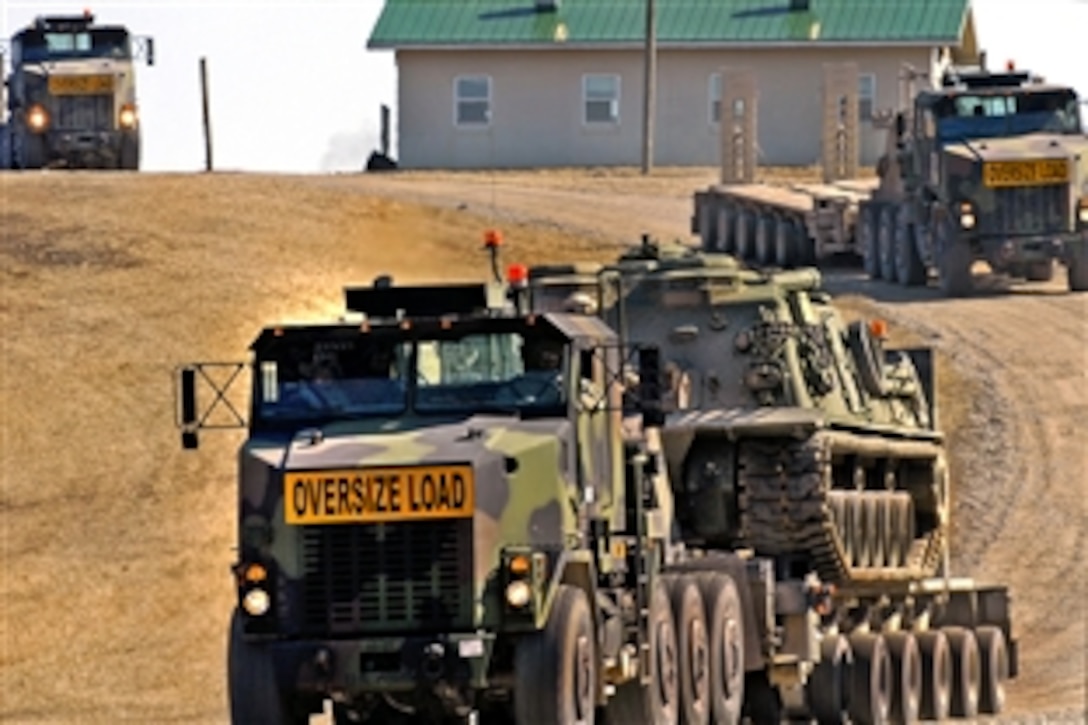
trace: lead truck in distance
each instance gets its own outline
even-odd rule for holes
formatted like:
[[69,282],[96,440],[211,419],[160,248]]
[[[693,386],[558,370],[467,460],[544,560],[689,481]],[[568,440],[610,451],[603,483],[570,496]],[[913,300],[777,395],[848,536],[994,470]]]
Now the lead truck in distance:
[[[883,351],[865,327],[844,329],[822,295],[815,270],[768,274],[740,269],[731,258],[643,246],[603,269],[510,267],[505,283],[401,286],[386,277],[344,290],[347,313],[331,322],[268,325],[253,340],[251,361],[229,364],[224,379],[207,362],[178,369],[179,419],[184,446],[192,449],[238,373],[249,370],[249,412],[231,423],[247,430],[238,455],[236,598],[229,633],[228,684],[232,723],[304,723],[330,699],[336,723],[454,722],[720,725],[807,716],[821,723],[914,721],[1001,712],[1006,680],[1017,672],[1008,590],[947,576],[947,486],[925,351]],[[689,351],[718,384],[703,376],[686,388],[677,365]]]
[[154,47],[152,38],[133,36],[125,26],[97,24],[89,10],[81,15],[42,16],[15,34],[8,44],[11,70],[5,77],[4,121],[0,128],[0,167],[28,170],[46,168],[96,168],[138,170],[140,165],[140,121],[136,95],[135,59],[142,54],[148,65],[154,62]]

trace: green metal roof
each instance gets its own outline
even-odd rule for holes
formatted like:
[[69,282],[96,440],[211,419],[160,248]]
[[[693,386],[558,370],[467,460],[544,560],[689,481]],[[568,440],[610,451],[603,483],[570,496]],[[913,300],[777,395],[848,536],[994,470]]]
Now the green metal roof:
[[[808,10],[790,10],[791,0],[656,0],[658,43],[704,45],[805,43],[838,44],[959,44],[967,20],[970,0],[810,0]],[[599,45],[643,42],[645,26],[645,0],[559,0],[557,10],[536,9],[535,0],[387,0],[368,42],[370,48],[449,46]]]

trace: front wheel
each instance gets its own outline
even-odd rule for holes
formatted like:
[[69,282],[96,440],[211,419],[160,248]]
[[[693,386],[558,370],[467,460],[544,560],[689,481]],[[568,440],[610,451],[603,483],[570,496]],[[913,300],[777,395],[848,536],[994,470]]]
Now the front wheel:
[[1079,292],[1088,291],[1088,247],[1082,247],[1075,250],[1071,258],[1068,263],[1068,286],[1070,291],[1075,292]]
[[971,268],[973,263],[973,257],[969,244],[964,240],[956,240],[951,220],[945,220],[937,225],[938,235],[937,246],[940,288],[946,297],[964,297],[970,293],[973,283]]
[[228,692],[232,725],[248,725],[255,723],[274,725],[303,725],[309,722],[309,713],[296,713],[278,687],[272,662],[266,648],[244,641],[241,614],[236,609],[232,617],[228,647]]
[[518,643],[515,658],[515,721],[520,725],[543,722],[559,725],[592,724],[595,716],[597,673],[596,669],[597,655],[590,609],[583,591],[570,585],[559,585],[545,628]]

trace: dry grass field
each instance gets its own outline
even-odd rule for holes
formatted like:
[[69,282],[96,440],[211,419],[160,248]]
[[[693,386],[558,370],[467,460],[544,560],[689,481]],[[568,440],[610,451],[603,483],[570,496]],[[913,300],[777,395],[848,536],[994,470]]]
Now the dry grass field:
[[[0,722],[101,723],[225,722],[225,630],[233,595],[227,567],[233,560],[235,432],[205,434],[199,452],[182,452],[174,424],[173,367],[188,360],[241,360],[258,327],[273,320],[329,316],[340,311],[342,286],[388,272],[403,280],[480,279],[487,273],[480,232],[492,223],[504,229],[507,261],[535,262],[607,258],[644,230],[663,238],[687,238],[691,192],[713,181],[713,169],[654,173],[559,171],[534,173],[289,176],[74,173],[0,174]],[[942,352],[943,421],[950,434],[957,490],[955,553],[957,572],[1012,584],[1022,651],[1023,677],[1009,689],[1011,712],[1036,722],[1042,713],[1083,722],[1086,668],[1084,559],[1088,556],[1084,421],[1088,421],[1088,296],[1063,294],[1064,279],[949,303],[930,290],[911,291],[868,282],[851,271],[830,272],[826,278],[850,314],[881,314],[906,338],[934,344]]]

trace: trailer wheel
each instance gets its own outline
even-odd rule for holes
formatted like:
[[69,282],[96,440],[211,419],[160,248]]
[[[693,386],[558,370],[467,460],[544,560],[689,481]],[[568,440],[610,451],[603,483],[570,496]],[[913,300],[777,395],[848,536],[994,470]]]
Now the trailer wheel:
[[709,696],[712,721],[717,725],[736,725],[740,720],[744,698],[745,663],[744,658],[744,623],[739,595],[733,578],[728,574],[713,572],[699,574],[698,580],[706,609],[709,637],[710,675]]
[[881,278],[893,283],[896,279],[895,258],[896,228],[895,207],[889,205],[880,210],[877,234],[878,254]]
[[779,723],[782,718],[782,702],[777,689],[770,681],[766,670],[746,672],[745,683],[745,697],[743,713],[753,723]]
[[978,716],[981,670],[978,643],[972,630],[961,627],[943,627],[948,640],[952,664],[952,686],[949,711],[952,717],[973,718]]
[[857,223],[858,235],[863,261],[864,270],[870,279],[877,280],[881,278],[881,269],[877,235],[873,215],[876,211],[863,206],[859,213]]
[[800,246],[798,226],[795,221],[785,218],[778,218],[775,233],[775,264],[784,269],[794,268],[798,263],[800,258]]
[[756,228],[754,250],[755,260],[759,265],[764,266],[771,264],[774,260],[775,230],[776,221],[773,215],[766,213],[761,213],[756,216]]
[[882,635],[862,632],[850,635],[850,642],[854,657],[851,672],[852,685],[848,709],[852,721],[861,725],[867,725],[871,723],[884,723],[888,721],[892,686],[891,677],[891,665],[886,644]]
[[884,635],[890,658],[892,674],[892,690],[890,702],[891,719],[896,722],[915,723],[919,717],[922,683],[921,659],[917,641],[910,631],[896,631]]
[[559,585],[545,628],[518,643],[515,656],[515,721],[520,725],[542,722],[556,723],[560,725],[583,723],[590,725],[594,722],[597,678],[597,656],[593,624],[585,593],[581,589],[568,585]]
[[641,684],[638,677],[620,685],[607,707],[606,717],[609,725],[626,725],[630,723],[652,723],[656,725],[675,725],[679,720],[678,653],[676,632],[669,598],[663,581],[658,577],[650,601],[648,642],[650,661],[650,682],[645,686]]
[[709,646],[708,626],[704,604],[696,577],[689,575],[668,575],[667,579],[676,630],[678,663],[679,709],[681,722],[691,725],[702,725],[708,722],[710,711],[709,693],[710,679]]
[[1082,245],[1081,247],[1074,249],[1071,257],[1067,263],[1068,283],[1068,287],[1071,292],[1079,292],[1088,291],[1088,247]]
[[941,630],[922,631],[916,634],[922,666],[922,692],[920,704],[920,718],[929,721],[935,720],[940,721],[948,718],[952,685],[952,670],[951,653],[946,635]]
[[735,213],[736,236],[735,241],[735,254],[741,261],[748,261],[752,255],[754,244],[754,217],[752,211],[737,207]]
[[806,685],[806,698],[812,715],[820,725],[839,725],[844,722],[848,708],[848,700],[850,669],[853,663],[853,655],[848,639],[842,634],[826,637],[821,642],[820,660]]
[[140,146],[138,138],[130,134],[126,134],[121,141],[118,162],[118,168],[124,170],[138,170],[140,161]]
[[988,624],[976,628],[975,632],[980,652],[981,678],[979,694],[979,713],[989,715],[1001,714],[1004,710],[1005,698],[1004,682],[1009,678],[1009,663],[1008,650],[1004,633],[1000,628]]
[[295,713],[290,703],[279,690],[272,662],[265,648],[248,643],[243,637],[241,615],[236,609],[232,615],[227,655],[228,689],[231,723],[237,725],[248,725],[252,723],[266,723],[270,725],[303,725],[309,722],[309,713]]
[[927,271],[918,248],[918,236],[925,234],[924,227],[911,225],[906,219],[906,207],[901,207],[897,218],[895,240],[895,257],[894,262],[896,279],[902,286],[920,286],[925,284],[927,280]]
[[951,220],[945,219],[937,224],[937,248],[940,288],[946,297],[966,297],[971,291],[973,282],[971,269],[973,261],[973,256],[967,241],[956,240]]

